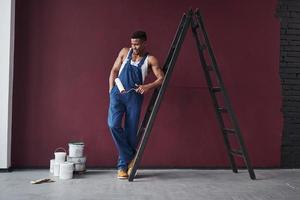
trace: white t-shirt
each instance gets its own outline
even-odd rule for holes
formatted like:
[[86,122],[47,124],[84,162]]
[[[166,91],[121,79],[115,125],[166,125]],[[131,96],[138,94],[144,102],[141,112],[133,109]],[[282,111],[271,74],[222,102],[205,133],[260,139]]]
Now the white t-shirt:
[[[141,65],[141,69],[143,81],[143,84],[146,76],[147,76],[148,70],[148,54],[147,56],[142,66]],[[131,48],[130,48],[126,57],[126,58],[123,62],[119,71],[119,76],[121,73],[121,72],[123,69],[125,65],[128,61],[129,54],[131,50]],[[135,62],[131,60],[131,65],[138,66],[138,65],[140,61]]]

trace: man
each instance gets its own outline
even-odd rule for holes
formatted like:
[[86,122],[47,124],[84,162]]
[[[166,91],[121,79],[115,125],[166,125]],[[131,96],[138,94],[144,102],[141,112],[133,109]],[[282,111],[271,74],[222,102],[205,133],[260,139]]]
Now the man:
[[[154,56],[148,54],[146,50],[146,43],[147,37],[145,31],[135,31],[131,37],[131,48],[123,48],[119,53],[110,72],[109,83],[110,102],[108,116],[108,125],[119,154],[117,166],[118,170],[118,179],[124,179],[128,178],[132,168],[134,156],[136,152],[137,140],[137,135],[139,120],[143,99],[143,94],[146,93],[153,88],[158,87],[163,82],[164,74],[159,66],[158,61]],[[147,84],[143,84],[149,68],[150,68],[156,77],[156,80]],[[121,93],[115,84],[115,78],[119,78],[126,91]],[[124,128],[122,126],[122,119],[125,115]]]

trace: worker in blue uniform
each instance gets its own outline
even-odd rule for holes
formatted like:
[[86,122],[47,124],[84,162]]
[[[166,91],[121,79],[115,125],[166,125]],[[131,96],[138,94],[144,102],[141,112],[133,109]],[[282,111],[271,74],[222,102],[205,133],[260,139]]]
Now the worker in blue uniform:
[[[161,85],[164,77],[164,74],[160,67],[156,58],[147,52],[146,48],[147,34],[143,31],[136,31],[131,36],[131,48],[122,48],[115,61],[109,76],[109,91],[110,101],[108,115],[108,125],[119,154],[117,166],[119,179],[127,179],[132,168],[134,155],[135,157],[137,142],[137,134],[141,109],[143,100],[143,95],[152,89]],[[148,71],[152,71],[156,78],[154,81],[146,84],[144,82],[147,75]],[[126,92],[120,92],[115,84],[115,79],[119,78]],[[122,120],[124,116],[124,127],[122,127]]]

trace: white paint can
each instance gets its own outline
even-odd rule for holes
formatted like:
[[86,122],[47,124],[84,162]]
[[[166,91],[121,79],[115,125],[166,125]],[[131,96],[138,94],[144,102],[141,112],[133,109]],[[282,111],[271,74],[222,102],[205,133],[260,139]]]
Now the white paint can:
[[74,143],[69,143],[69,157],[83,157],[84,145],[84,143],[82,142],[72,142]]
[[[66,150],[64,148],[60,147],[56,149],[54,153],[55,157],[55,162],[57,163],[61,163],[65,162],[66,156]],[[58,152],[58,150],[63,150],[63,152]]]
[[60,167],[60,163],[56,163],[56,161],[53,165],[53,170],[54,174],[52,175],[56,176],[59,176]]
[[67,161],[70,162],[74,163],[74,171],[77,172],[81,172],[85,171],[86,167],[85,169],[86,158],[85,156],[83,157],[73,157],[67,156]]
[[55,161],[56,160],[52,159],[50,161],[50,173],[53,173],[54,171],[54,165]]
[[65,179],[63,180],[72,179],[73,175],[74,168],[74,164],[70,162],[63,162],[65,163],[61,163],[60,166],[59,175],[59,179]]

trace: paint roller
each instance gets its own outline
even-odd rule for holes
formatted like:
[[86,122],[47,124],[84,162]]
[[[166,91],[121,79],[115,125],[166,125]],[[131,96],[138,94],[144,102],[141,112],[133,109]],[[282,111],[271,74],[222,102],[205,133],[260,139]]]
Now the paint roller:
[[[123,93],[127,93],[131,91],[137,89],[135,88],[131,88],[130,90],[126,91],[120,79],[118,78],[116,78],[115,81],[116,85],[120,92],[120,93],[125,94]],[[136,84],[134,85],[138,87],[138,85]]]
[[120,93],[124,93],[125,91],[125,89],[120,79],[118,78],[116,78],[115,81],[116,85],[120,92]]

